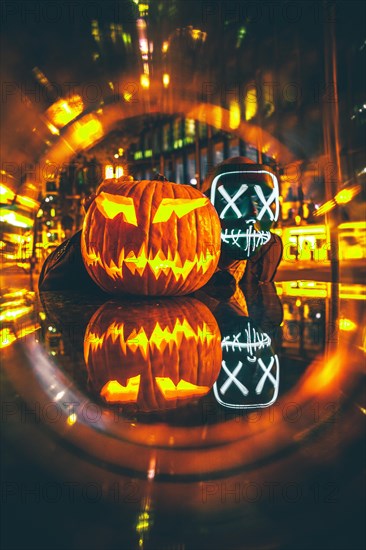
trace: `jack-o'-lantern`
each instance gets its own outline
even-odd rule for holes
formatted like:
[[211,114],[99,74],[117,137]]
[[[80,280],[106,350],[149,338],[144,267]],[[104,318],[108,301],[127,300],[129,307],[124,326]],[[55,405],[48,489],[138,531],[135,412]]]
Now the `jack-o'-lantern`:
[[271,239],[270,227],[279,217],[279,187],[277,177],[269,167],[253,163],[242,157],[234,157],[218,165],[205,184],[212,203],[215,207],[219,215],[221,223],[221,229],[222,251],[228,259],[243,260],[252,257],[258,250]]
[[82,255],[87,271],[96,283],[106,292],[118,294],[122,293],[146,295],[181,295],[191,293],[205,284],[215,271],[220,256],[220,221],[214,208],[207,197],[194,188],[165,181],[135,181],[122,178],[118,180],[107,180],[101,184],[84,220],[81,242]]
[[220,304],[214,312],[222,333],[222,368],[213,389],[216,400],[221,406],[231,409],[252,409],[268,407],[277,400],[279,388],[279,372],[280,368],[278,356],[273,349],[271,336],[253,321],[248,315],[246,300],[242,291],[238,287],[230,302]]
[[89,377],[89,385],[107,403],[134,407],[143,412],[171,409],[207,394],[214,384],[221,367],[221,335],[215,318],[208,308],[199,300],[191,298],[172,298],[154,302],[137,303],[110,301],[103,305],[94,315],[90,321],[85,334],[84,343],[84,355]]

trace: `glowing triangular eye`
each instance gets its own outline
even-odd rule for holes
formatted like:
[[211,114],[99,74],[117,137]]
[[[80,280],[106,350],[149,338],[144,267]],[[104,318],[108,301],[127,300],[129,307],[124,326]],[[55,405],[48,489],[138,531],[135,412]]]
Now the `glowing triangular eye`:
[[152,223],[166,222],[171,216],[173,212],[180,218],[194,210],[195,210],[208,204],[210,200],[206,197],[195,199],[181,199],[167,198],[163,199],[158,208],[153,219]]
[[207,394],[210,389],[208,386],[198,386],[182,379],[175,385],[171,378],[165,377],[156,377],[155,379],[158,386],[160,390],[164,396],[166,400],[172,399],[176,399],[180,397],[190,397],[203,395]]
[[98,209],[107,219],[114,219],[117,215],[122,213],[124,221],[130,224],[138,226],[133,198],[120,196],[104,192],[102,192],[96,197],[95,201]]
[[111,380],[106,383],[100,391],[100,395],[109,403],[117,402],[121,402],[125,403],[130,402],[136,402],[139,390],[141,375],[136,376],[128,379],[126,387],[122,385],[116,380]]

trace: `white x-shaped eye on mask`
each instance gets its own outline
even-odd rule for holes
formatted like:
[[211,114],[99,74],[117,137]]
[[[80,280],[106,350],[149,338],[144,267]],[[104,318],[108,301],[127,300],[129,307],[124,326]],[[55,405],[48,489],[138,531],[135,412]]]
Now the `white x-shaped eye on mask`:
[[[215,203],[216,188],[225,199],[227,204],[220,214],[220,219],[223,219],[230,208],[234,211],[238,218],[242,217],[240,210],[236,204],[236,201],[248,190],[249,186],[246,184],[242,184],[238,191],[232,196],[228,192],[223,185],[217,186],[221,178],[228,175],[239,174],[266,174],[270,176],[274,185],[272,192],[268,198],[265,197],[263,190],[260,185],[253,185],[256,193],[263,206],[258,214],[257,219],[259,222],[267,211],[271,221],[277,221],[279,214],[279,190],[278,181],[275,175],[265,170],[251,171],[246,170],[244,171],[232,171],[217,175],[213,180],[211,188],[211,201],[214,206]],[[275,212],[274,214],[270,207],[274,201],[275,205]]]
[[236,214],[238,218],[243,217],[239,209],[236,205],[236,201],[239,197],[245,193],[249,185],[243,184],[234,196],[230,196],[222,184],[218,189],[220,193],[225,199],[227,202],[227,204],[220,214],[220,218],[223,219],[225,215],[229,208],[232,208]]

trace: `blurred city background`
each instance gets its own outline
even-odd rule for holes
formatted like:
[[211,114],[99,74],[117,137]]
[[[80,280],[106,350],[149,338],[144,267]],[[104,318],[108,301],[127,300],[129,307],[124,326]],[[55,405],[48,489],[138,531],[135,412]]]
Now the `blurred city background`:
[[51,251],[83,225],[82,199],[92,193],[103,179],[129,174],[138,179],[149,179],[159,172],[173,182],[200,187],[212,168],[226,158],[240,155],[272,167],[278,175],[281,187],[281,216],[274,230],[282,237],[285,249],[283,268],[297,266],[324,269],[336,255],[354,274],[366,255],[364,222],[366,166],[365,149],[366,100],[365,77],[366,38],[364,4],[357,1],[278,2],[146,0],[88,2],[80,0],[76,2],[3,2],[1,165],[1,250],[3,267],[17,265],[34,272]]

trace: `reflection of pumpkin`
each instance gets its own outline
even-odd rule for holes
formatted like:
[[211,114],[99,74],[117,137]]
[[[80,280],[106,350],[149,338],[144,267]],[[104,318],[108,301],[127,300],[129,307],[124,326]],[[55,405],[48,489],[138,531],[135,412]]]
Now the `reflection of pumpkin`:
[[207,307],[196,299],[177,298],[154,303],[144,303],[136,304],[116,302],[108,302],[98,310],[92,318],[87,328],[84,343],[84,354],[91,386],[109,403],[136,403],[140,410],[145,411],[172,408],[193,398],[206,394],[214,384],[221,367],[221,355],[220,334],[216,320]]
[[81,245],[83,260],[90,275],[99,286],[107,292],[149,295],[174,295],[185,294],[195,291],[208,281],[216,269],[220,252],[220,223],[216,212],[207,197],[194,188],[165,181],[132,181],[122,177],[119,181],[107,180],[99,187],[96,198],[89,209],[84,222]]

